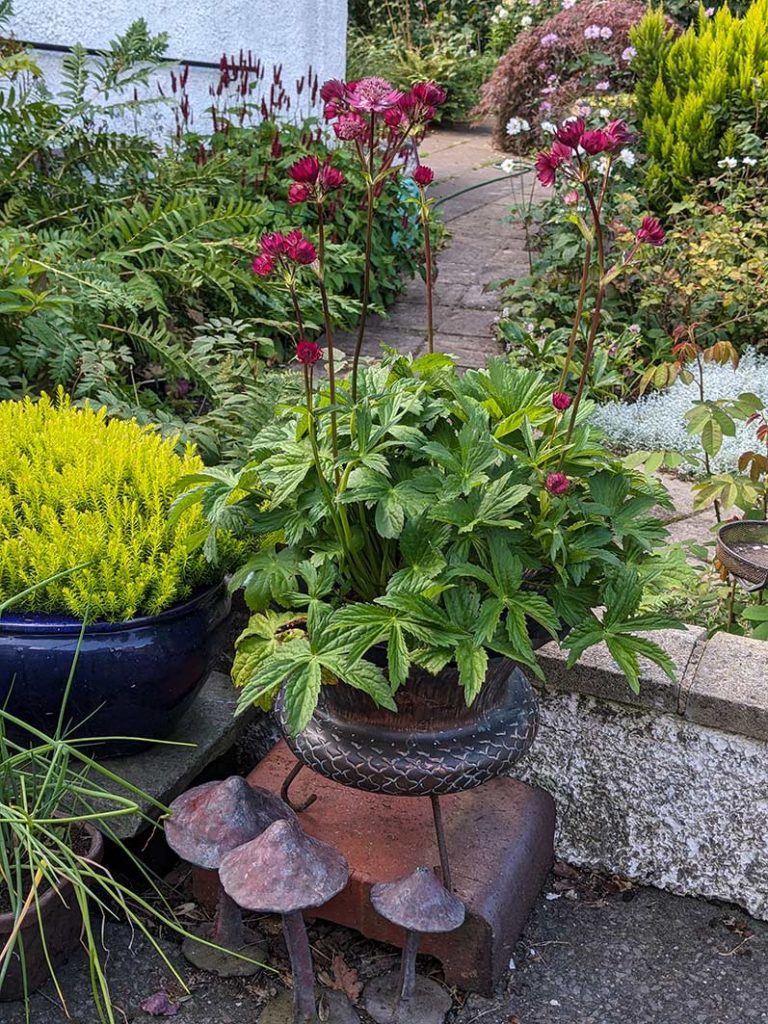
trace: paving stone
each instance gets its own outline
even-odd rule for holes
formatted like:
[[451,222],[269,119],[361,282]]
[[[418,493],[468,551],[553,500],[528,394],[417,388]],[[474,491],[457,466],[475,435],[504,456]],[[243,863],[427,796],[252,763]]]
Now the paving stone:
[[670,542],[694,541],[703,545],[709,545],[714,552],[715,535],[713,528],[716,524],[713,512],[705,511],[667,524]]
[[768,689],[765,684],[768,676],[768,645],[763,641],[719,632],[708,641],[699,661],[685,701],[684,716],[691,721],[714,728],[760,739],[768,740]]

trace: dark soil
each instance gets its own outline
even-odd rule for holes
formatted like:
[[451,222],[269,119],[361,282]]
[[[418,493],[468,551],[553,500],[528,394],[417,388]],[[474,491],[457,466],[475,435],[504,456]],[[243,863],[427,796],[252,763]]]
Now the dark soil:
[[[68,829],[70,833],[68,845],[73,854],[79,857],[87,855],[91,848],[92,838],[87,829],[81,825],[76,825],[61,829],[62,838]],[[14,909],[15,901],[12,903],[7,885],[0,881],[0,914],[10,913]],[[31,882],[33,871],[28,867],[25,871],[25,876],[29,876]],[[28,890],[25,884],[25,895]],[[41,890],[42,895],[45,890]]]

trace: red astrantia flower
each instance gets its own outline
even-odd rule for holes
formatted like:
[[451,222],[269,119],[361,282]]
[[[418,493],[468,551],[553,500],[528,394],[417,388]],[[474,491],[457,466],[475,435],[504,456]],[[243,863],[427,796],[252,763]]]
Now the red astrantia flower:
[[262,254],[255,257],[252,264],[252,269],[254,273],[261,277],[269,277],[273,272],[275,268],[275,261],[273,257]]
[[547,474],[545,485],[547,491],[554,496],[562,496],[570,489],[570,481],[563,473],[557,472]]
[[657,218],[648,216],[643,219],[640,227],[636,233],[636,238],[639,243],[646,243],[658,247],[664,245],[666,239],[664,230],[660,222]]
[[434,179],[434,173],[432,169],[426,165],[419,165],[413,173],[413,178],[420,187],[425,187],[431,184]]
[[288,202],[292,205],[297,205],[307,201],[310,197],[312,191],[309,185],[294,182],[289,186],[288,193]]
[[346,98],[347,86],[342,80],[336,79],[331,79],[326,81],[320,89],[320,98],[325,102],[337,101]]
[[309,155],[305,155],[289,167],[288,174],[295,182],[313,185],[317,180],[320,169],[320,160],[315,156]]
[[[354,113],[350,113],[339,116],[333,127],[336,137],[343,141],[354,141],[359,140],[365,137],[368,131],[368,125],[364,118],[358,114]],[[386,118],[393,111],[387,111]]]
[[554,392],[552,396],[552,404],[557,411],[564,411],[568,409],[572,402],[571,396],[563,392]]
[[586,131],[581,135],[580,146],[590,155],[597,155],[613,148],[613,141],[606,131],[600,129]]
[[571,159],[572,152],[570,148],[556,140],[550,151],[543,151],[538,154],[535,165],[539,182],[546,187],[554,184],[557,169],[565,162]]
[[390,108],[395,107],[403,94],[395,89],[391,83],[380,77],[367,77],[347,86],[347,96],[349,104],[353,111],[367,113],[383,113]]
[[604,129],[605,134],[610,138],[612,145],[612,149],[617,150],[635,141],[635,137],[628,127],[624,120],[618,119],[610,122]]
[[327,160],[321,167],[317,179],[317,183],[320,189],[325,192],[333,191],[342,187],[345,182],[345,178],[342,172],[332,166]]
[[305,239],[301,231],[297,229],[290,232],[286,237],[287,246],[286,253],[287,258],[302,265],[308,265],[316,261],[317,256],[315,247],[309,240]]
[[584,117],[580,117],[573,120],[568,120],[562,123],[556,130],[555,137],[559,143],[575,149],[580,143],[586,127]]
[[447,96],[447,91],[435,83],[430,81],[418,83],[412,87],[411,93],[416,100],[425,105],[431,107],[436,107],[444,103]]
[[322,348],[316,343],[302,339],[297,343],[296,350],[296,359],[305,366],[311,366],[318,362],[322,357]]
[[274,258],[285,254],[287,247],[287,240],[286,236],[278,232],[263,235],[260,241],[261,251],[263,255]]

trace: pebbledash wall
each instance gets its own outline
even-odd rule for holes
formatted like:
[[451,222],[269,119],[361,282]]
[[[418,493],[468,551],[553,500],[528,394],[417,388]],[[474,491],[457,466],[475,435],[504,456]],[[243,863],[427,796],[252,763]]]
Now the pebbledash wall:
[[605,648],[594,648],[574,669],[566,669],[564,653],[553,643],[539,653],[547,682],[540,688],[540,730],[532,749],[514,774],[551,792],[557,805],[556,853],[562,860],[609,871],[677,893],[719,898],[739,904],[755,916],[768,920],[768,643],[720,633],[708,641],[702,629],[655,634],[677,665],[677,680],[673,684],[655,666],[647,666],[639,696],[632,693]]
[[[321,84],[325,79],[344,77],[346,53],[347,0],[154,0],[15,0],[11,26],[14,37],[27,42],[69,46],[79,43],[87,48],[104,49],[137,18],[145,18],[151,32],[169,34],[167,56],[176,60],[218,63],[223,54],[238,55],[241,49],[264,61],[268,70],[265,82],[268,90],[273,65],[283,64],[283,81],[289,93],[311,65]],[[204,112],[211,106],[210,86],[218,80],[218,70],[191,67],[187,90],[199,132],[208,132],[209,118]],[[54,94],[60,79],[61,55],[39,50],[36,55]],[[140,128],[158,135],[174,123],[173,113],[166,105],[158,105]],[[290,116],[306,112],[307,91],[294,99]],[[165,91],[169,93],[167,72],[160,77]]]

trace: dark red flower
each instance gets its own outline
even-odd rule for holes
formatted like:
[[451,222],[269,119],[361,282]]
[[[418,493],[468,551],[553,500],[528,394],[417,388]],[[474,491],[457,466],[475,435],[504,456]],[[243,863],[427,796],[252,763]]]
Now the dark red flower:
[[262,254],[255,257],[252,264],[252,269],[254,273],[261,277],[269,277],[273,272],[275,268],[275,260],[270,256]]
[[408,118],[399,107],[395,107],[388,110],[384,113],[384,120],[387,126],[395,130],[403,124],[407,124]]
[[571,396],[563,392],[554,392],[552,396],[552,404],[557,411],[564,411],[568,409],[572,402]]
[[341,171],[334,168],[327,160],[320,169],[317,180],[318,187],[324,192],[333,191],[342,187],[345,182],[345,178]]
[[602,129],[596,130],[588,130],[583,133],[580,142],[581,147],[590,155],[597,155],[613,148],[613,143],[611,137]]
[[278,232],[263,235],[260,241],[261,251],[263,255],[274,258],[285,254],[287,247],[287,240],[286,236]]
[[440,105],[445,101],[447,94],[446,90],[438,86],[435,82],[426,82],[418,83],[412,87],[411,93],[416,100],[425,105],[431,107],[436,107]]
[[575,149],[580,143],[585,130],[586,124],[583,116],[575,119],[563,122],[556,130],[555,137],[560,143]]
[[[333,127],[337,138],[343,141],[353,141],[361,139],[365,137],[368,131],[368,125],[365,119],[358,114],[352,113],[340,115]],[[388,111],[386,117],[390,112]]]
[[302,339],[297,343],[296,350],[296,357],[299,362],[306,366],[311,366],[318,362],[322,357],[322,348],[316,343]]
[[545,188],[554,184],[557,169],[565,162],[571,159],[572,151],[568,146],[556,141],[550,151],[543,151],[538,154],[535,165],[538,179]]
[[305,238],[299,229],[290,232],[286,238],[286,254],[287,258],[297,263],[304,265],[312,264],[317,258],[316,250],[313,244]]
[[342,80],[336,79],[326,80],[320,90],[320,98],[326,103],[346,98],[347,86]]
[[634,142],[635,138],[634,134],[630,130],[624,120],[618,119],[610,122],[604,129],[605,133],[611,140],[612,144],[611,148],[617,150]]
[[289,167],[288,174],[295,182],[313,185],[317,180],[320,169],[320,162],[317,157],[310,155],[305,155]]
[[294,182],[289,186],[288,193],[288,200],[290,205],[297,205],[307,201],[311,195],[311,189],[309,185]]
[[636,233],[636,238],[639,243],[646,243],[658,247],[662,246],[665,242],[665,232],[660,222],[657,218],[648,216],[643,219],[640,227]]
[[420,187],[425,187],[431,184],[434,179],[434,173],[432,169],[426,165],[419,165],[413,173],[413,178]]
[[563,473],[557,472],[549,473],[546,479],[545,486],[547,491],[554,496],[562,496],[570,489],[570,481]]

